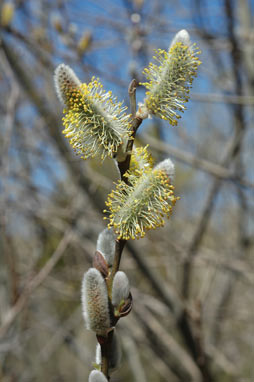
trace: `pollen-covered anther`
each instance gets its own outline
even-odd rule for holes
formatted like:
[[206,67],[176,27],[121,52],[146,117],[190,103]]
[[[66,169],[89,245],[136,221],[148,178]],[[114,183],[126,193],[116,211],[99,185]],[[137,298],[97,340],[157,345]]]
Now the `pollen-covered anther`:
[[148,171],[153,167],[153,163],[154,163],[153,159],[151,155],[148,151],[148,145],[144,146],[146,147],[134,147],[131,156],[129,172],[128,171],[125,175],[127,178],[131,174],[141,175],[143,172]]

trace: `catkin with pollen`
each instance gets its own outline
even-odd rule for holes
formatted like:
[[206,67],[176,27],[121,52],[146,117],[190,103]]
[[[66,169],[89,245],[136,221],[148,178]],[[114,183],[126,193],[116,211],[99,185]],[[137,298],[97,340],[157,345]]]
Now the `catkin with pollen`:
[[180,113],[185,110],[185,104],[189,98],[189,93],[193,80],[196,75],[198,67],[201,63],[198,58],[199,52],[194,43],[191,45],[188,31],[182,30],[174,38],[168,52],[161,49],[156,50],[154,58],[159,64],[151,63],[145,68],[143,73],[149,82],[142,83],[147,89],[146,96],[143,104],[139,104],[138,116],[143,119],[149,116],[153,115],[168,121],[171,125],[176,126],[181,115]]
[[139,176],[132,172],[124,174],[128,179],[128,184],[122,181],[117,182],[115,189],[108,196],[106,203],[108,210],[103,211],[109,213],[109,222],[108,226],[113,228],[119,239],[128,240],[143,237],[148,230],[163,226],[165,222],[163,217],[169,218],[172,212],[173,207],[179,198],[174,196],[174,186],[170,183],[174,173],[174,166],[170,159],[166,159],[154,168],[147,167]]
[[107,156],[112,157],[116,155],[122,144],[127,141],[131,133],[130,130],[129,116],[125,112],[127,108],[122,106],[122,103],[117,101],[117,98],[112,96],[112,91],[106,92],[99,80],[93,77],[89,83],[81,83],[71,68],[66,65],[62,64],[56,68],[54,75],[56,91],[61,102],[65,104],[66,108],[64,111],[63,123],[64,127],[63,133],[69,141],[76,153],[84,159],[99,156],[103,161]]

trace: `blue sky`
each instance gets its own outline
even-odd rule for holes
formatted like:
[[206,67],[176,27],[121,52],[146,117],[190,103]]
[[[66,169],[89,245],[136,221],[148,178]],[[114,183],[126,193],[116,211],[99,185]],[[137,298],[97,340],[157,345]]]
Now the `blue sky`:
[[[154,16],[153,9],[155,2],[151,1],[144,1],[144,7],[140,13],[141,20],[138,26],[143,34],[143,43],[150,46],[142,57],[134,54],[130,47],[132,28],[130,17],[132,12],[128,13],[122,6],[124,2],[115,0],[97,1],[88,1],[72,0],[66,2],[65,16],[62,20],[64,27],[72,27],[75,31],[77,41],[85,31],[90,31],[93,39],[92,48],[79,62],[73,59],[65,43],[54,28],[50,28],[50,37],[57,49],[54,59],[55,66],[63,61],[72,66],[83,81],[88,80],[93,75],[97,76],[97,73],[85,73],[82,68],[82,64],[94,67],[102,74],[101,79],[106,89],[112,90],[114,94],[128,103],[127,86],[131,79],[129,71],[131,62],[136,65],[137,71],[140,75],[144,67],[148,64],[153,54],[153,48],[167,48],[175,33],[182,28],[188,29],[191,34],[192,41],[197,43],[202,51],[201,58],[202,64],[199,70],[198,76],[194,82],[192,92],[196,94],[211,93],[222,94],[222,90],[218,81],[216,70],[212,58],[214,52],[204,44],[196,30],[200,26],[197,15],[193,14],[192,1],[184,0],[177,2],[161,1],[162,9],[159,21]],[[176,129],[163,122],[163,139],[189,152],[199,151],[199,145],[205,134],[214,136],[214,130],[221,130],[227,139],[232,132],[232,122],[229,108],[222,103],[208,104],[190,99],[185,112]],[[222,1],[202,1],[203,23],[207,30],[223,42],[226,37],[226,24],[221,7]],[[33,23],[33,19],[26,15],[16,13],[15,26],[23,31],[27,30],[29,21]],[[36,183],[41,185],[50,186],[47,173],[39,167],[34,174]],[[36,27],[36,19],[39,9],[36,7],[40,4],[36,1],[28,3],[34,18],[34,24]],[[221,50],[220,56],[226,67],[230,68],[227,51]],[[60,17],[61,13],[55,8],[47,16],[51,21],[56,17]],[[58,177],[66,176],[60,163],[56,171]],[[137,92],[137,100],[142,102],[144,91],[140,87]],[[197,170],[196,175],[201,184],[207,178]],[[140,134],[152,122],[147,119],[140,129]],[[251,123],[251,110],[246,108],[246,119]],[[187,141],[180,139],[181,131],[185,132],[189,138]],[[208,119],[207,126],[201,126],[200,122],[206,115]],[[216,162],[219,158],[215,152],[210,160]],[[111,80],[112,76],[121,81],[122,86]],[[56,153],[52,152],[52,156],[49,155],[49,165]],[[254,2],[250,1],[253,7]],[[230,85],[228,91],[230,95]]]

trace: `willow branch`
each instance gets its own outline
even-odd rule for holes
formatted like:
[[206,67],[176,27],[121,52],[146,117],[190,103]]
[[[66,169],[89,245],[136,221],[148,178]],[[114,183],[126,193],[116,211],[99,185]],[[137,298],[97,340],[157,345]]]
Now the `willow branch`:
[[138,85],[139,85],[137,81],[133,79],[130,84],[128,90],[129,97],[130,101],[130,106],[132,122],[131,129],[132,133],[127,143],[126,150],[126,155],[127,153],[125,160],[121,162],[118,162],[118,167],[121,175],[121,179],[128,183],[128,180],[124,175],[129,168],[130,163],[131,153],[133,146],[136,134],[138,128],[141,124],[143,120],[141,118],[137,117],[136,116],[136,90]]
[[[130,104],[132,123],[132,133],[130,138],[127,144],[126,151],[127,155],[124,161],[118,162],[118,167],[121,175],[121,179],[127,183],[128,183],[128,179],[124,175],[129,168],[131,155],[131,150],[132,150],[136,132],[138,128],[142,122],[142,119],[136,117],[136,89],[138,85],[137,81],[134,78],[129,85],[128,92],[130,100]],[[121,257],[123,249],[126,243],[126,240],[121,239],[116,241],[115,248],[115,253],[114,262],[112,268],[111,273],[108,280],[108,286],[111,295],[112,284],[114,276],[118,270],[120,265]]]
[[[132,118],[131,129],[132,133],[127,143],[126,148],[126,156],[123,162],[119,160],[117,164],[120,172],[121,178],[124,182],[128,183],[128,178],[125,177],[125,174],[128,170],[130,165],[131,153],[136,133],[138,128],[142,122],[142,119],[136,117],[136,90],[138,83],[134,78],[130,84],[128,90],[130,100],[131,120]],[[113,280],[115,275],[119,269],[123,250],[127,240],[121,239],[116,239],[115,244],[115,253],[114,260],[111,271],[106,281],[107,285],[109,300],[112,296],[112,288]],[[101,370],[105,376],[109,379],[109,359],[111,348],[112,339],[115,331],[111,330],[106,339],[102,340],[101,344]],[[113,320],[114,326],[118,320],[113,316]]]

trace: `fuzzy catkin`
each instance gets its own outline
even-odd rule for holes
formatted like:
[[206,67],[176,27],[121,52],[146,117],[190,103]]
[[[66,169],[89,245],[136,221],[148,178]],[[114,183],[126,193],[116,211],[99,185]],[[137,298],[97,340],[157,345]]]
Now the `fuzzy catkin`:
[[177,33],[171,44],[168,52],[161,49],[156,50],[156,54],[154,58],[158,63],[150,63],[148,67],[144,69],[144,74],[148,81],[142,84],[147,88],[146,96],[144,100],[144,104],[139,105],[138,117],[143,118],[153,115],[168,121],[171,125],[176,126],[180,117],[182,112],[186,109],[185,104],[189,98],[189,93],[193,80],[196,75],[198,67],[201,63],[198,58],[199,51],[195,46],[195,44],[191,44],[188,32],[184,30]]
[[179,198],[174,196],[174,188],[171,182],[174,172],[174,167],[170,159],[160,162],[154,169],[149,167],[138,175],[134,172],[129,172],[124,175],[128,177],[128,184],[122,181],[117,182],[115,189],[108,196],[106,203],[108,209],[103,212],[109,212],[109,222],[108,227],[113,227],[114,231],[118,235],[118,239],[122,239],[126,240],[144,237],[148,230],[163,226],[165,222],[164,217],[169,218],[172,212],[173,207]]
[[110,327],[110,320],[108,302],[108,297],[106,285],[104,280],[101,274],[98,270],[94,268],[90,268],[84,275],[82,285],[81,298],[82,302],[83,314],[85,321],[87,329],[93,330],[96,334],[101,335],[105,335],[107,331]]
[[115,275],[113,280],[112,293],[112,304],[116,307],[118,307],[121,302],[121,301],[125,301],[128,297],[130,292],[130,288],[129,281],[125,273],[121,271],[118,271]]
[[190,40],[190,36],[188,32],[184,29],[183,29],[178,32],[177,32],[172,41],[169,48],[169,51],[171,47],[177,43],[182,43],[183,45],[190,46],[191,42]]
[[175,167],[173,163],[170,158],[168,158],[160,162],[155,166],[155,170],[160,170],[165,171],[165,172],[170,179],[172,181],[174,177],[175,171]]
[[54,75],[54,80],[56,92],[59,99],[63,106],[68,106],[69,104],[69,100],[73,92],[78,89],[81,85],[80,81],[74,72],[69,66],[64,64],[60,64],[56,69]]
[[63,121],[64,128],[63,133],[74,149],[76,153],[84,159],[91,158],[98,156],[103,160],[107,157],[114,157],[120,149],[122,144],[129,139],[131,133],[130,128],[130,116],[125,113],[127,108],[113,96],[111,91],[105,91],[99,80],[93,77],[89,83],[81,83],[71,68],[66,65],[62,64],[56,68],[54,78],[56,91],[60,101],[67,107],[64,110],[65,115]]
[[108,382],[108,380],[103,373],[97,370],[93,370],[89,375],[89,377],[88,382]]
[[97,246],[96,249],[102,254],[106,261],[109,267],[111,267],[113,263],[115,255],[115,242],[116,236],[113,230],[111,229],[106,228],[99,234],[97,242]]

